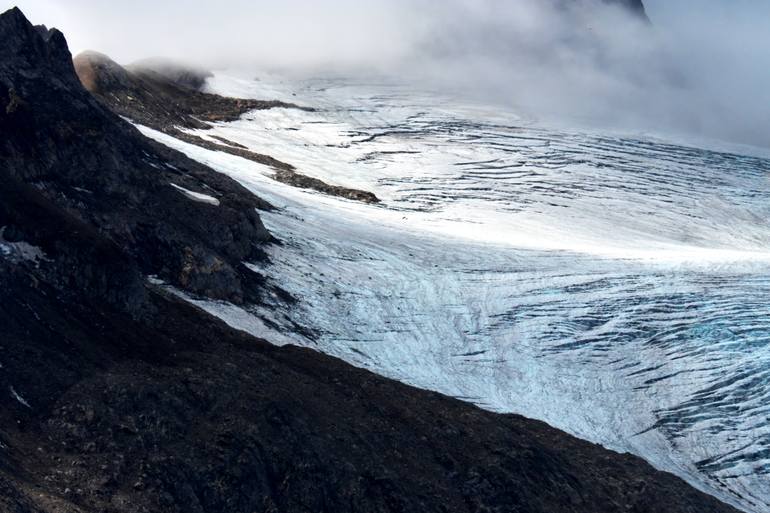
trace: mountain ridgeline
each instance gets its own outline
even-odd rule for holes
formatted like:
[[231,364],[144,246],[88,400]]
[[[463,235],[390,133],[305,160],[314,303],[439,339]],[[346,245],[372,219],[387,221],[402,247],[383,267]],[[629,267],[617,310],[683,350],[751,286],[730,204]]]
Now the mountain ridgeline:
[[[228,178],[146,138],[82,86],[62,33],[31,25],[17,8],[0,15],[0,382],[0,511],[13,513],[262,512],[641,512],[723,513],[736,511],[633,456],[617,454],[521,416],[489,413],[469,404],[388,380],[313,351],[291,347],[280,348],[230,328],[173,294],[161,282],[197,297],[258,302],[266,287],[256,271],[264,260],[261,247],[275,242],[260,220],[259,211],[273,208]],[[162,83],[196,85],[195,75],[184,73],[155,78]],[[217,98],[222,105],[237,105],[238,100]]]
[[76,71],[86,89],[114,112],[133,121],[198,146],[217,151],[223,151],[268,166],[274,170],[276,179],[293,186],[310,189],[323,193],[369,203],[378,203],[379,199],[370,192],[332,185],[301,173],[292,165],[269,156],[252,151],[232,141],[219,137],[206,138],[189,130],[209,130],[215,122],[234,121],[248,111],[279,108],[286,109],[304,109],[297,105],[283,102],[228,98],[200,91],[209,73],[203,70],[181,66],[162,59],[148,59],[123,68],[103,54],[86,51],[75,57],[74,62]]

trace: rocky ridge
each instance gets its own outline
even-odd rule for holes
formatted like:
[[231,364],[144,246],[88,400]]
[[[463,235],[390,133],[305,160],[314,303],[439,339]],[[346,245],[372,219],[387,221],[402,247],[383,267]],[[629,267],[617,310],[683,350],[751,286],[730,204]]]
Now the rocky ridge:
[[[256,210],[271,207],[231,180],[142,136],[136,129],[105,108],[79,84],[64,37],[60,32],[32,27],[18,11],[10,11],[0,21],[3,40],[0,56],[0,153],[5,181],[29,189],[29,194],[62,209],[82,223],[86,223],[130,253],[143,273],[157,276],[171,284],[192,293],[239,302],[246,297],[257,298],[256,276],[242,265],[243,260],[258,261],[261,254],[259,245],[272,240]],[[5,237],[34,241],[37,228],[18,221],[6,225]],[[217,206],[192,201],[184,190],[209,195],[217,200]]]
[[322,193],[370,203],[378,203],[379,199],[373,193],[329,184],[301,173],[292,165],[269,156],[252,151],[234,142],[221,138],[214,141],[189,133],[186,129],[206,130],[212,127],[211,123],[236,120],[248,111],[277,108],[304,108],[294,104],[275,101],[229,98],[199,91],[209,73],[163,60],[142,61],[124,68],[104,55],[94,52],[84,52],[75,57],[74,64],[83,85],[110,109],[117,114],[186,142],[211,150],[225,152],[272,167],[275,171],[274,179],[296,187],[311,189]]

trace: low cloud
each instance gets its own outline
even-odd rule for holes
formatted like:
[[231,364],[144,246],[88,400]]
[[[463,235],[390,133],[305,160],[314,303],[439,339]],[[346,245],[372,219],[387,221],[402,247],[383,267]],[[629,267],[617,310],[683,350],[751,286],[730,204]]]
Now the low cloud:
[[97,49],[124,63],[150,56],[163,55],[218,68],[281,69],[299,73],[383,74],[491,103],[514,107],[536,118],[555,122],[607,127],[651,133],[677,133],[770,147],[770,39],[764,26],[770,17],[770,7],[750,0],[699,0],[696,7],[690,0],[646,0],[652,26],[623,10],[598,0],[316,0],[210,2],[199,0],[100,2],[93,0],[19,0],[19,5],[34,22],[58,26],[67,34],[72,50]]

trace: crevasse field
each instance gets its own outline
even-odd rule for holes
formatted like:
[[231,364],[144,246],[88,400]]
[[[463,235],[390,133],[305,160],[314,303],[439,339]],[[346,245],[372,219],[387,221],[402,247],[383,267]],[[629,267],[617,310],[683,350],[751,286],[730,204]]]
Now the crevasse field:
[[188,298],[233,325],[277,343],[310,346],[392,378],[467,400],[490,410],[523,414],[619,451],[629,451],[748,511],[770,513],[770,159],[753,149],[711,150],[649,138],[551,129],[516,114],[387,85],[334,80],[256,81],[217,75],[207,87],[222,95],[286,100],[318,109],[314,112],[282,109],[250,112],[240,120],[195,133],[205,138],[218,135],[297,166],[299,172],[336,184],[373,191],[384,202],[371,206],[289,187],[272,180],[272,169],[231,155],[205,150],[142,127],[144,133],[230,176],[279,208],[261,216],[283,245],[268,248],[271,264],[254,268],[300,300],[294,304],[256,305],[246,308]]

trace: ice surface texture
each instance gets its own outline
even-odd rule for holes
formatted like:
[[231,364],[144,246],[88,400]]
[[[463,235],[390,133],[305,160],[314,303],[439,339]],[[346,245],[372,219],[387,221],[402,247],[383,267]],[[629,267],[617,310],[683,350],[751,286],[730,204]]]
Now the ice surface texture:
[[269,250],[275,282],[301,300],[293,308],[237,307],[223,303],[199,303],[235,325],[277,341],[307,345],[400,380],[472,401],[492,410],[518,412],[615,449],[630,451],[718,496],[755,512],[770,512],[770,247],[768,161],[760,152],[707,150],[645,138],[549,129],[486,106],[470,105],[401,88],[323,80],[296,83],[240,80],[217,75],[208,86],[220,94],[296,100],[319,109],[315,112],[288,110],[257,111],[208,131],[295,165],[304,174],[377,193],[384,205],[370,206],[302,191],[272,181],[272,169],[235,157],[198,148],[147,129],[145,133],[233,177],[280,208],[263,216],[268,227],[285,245]]

